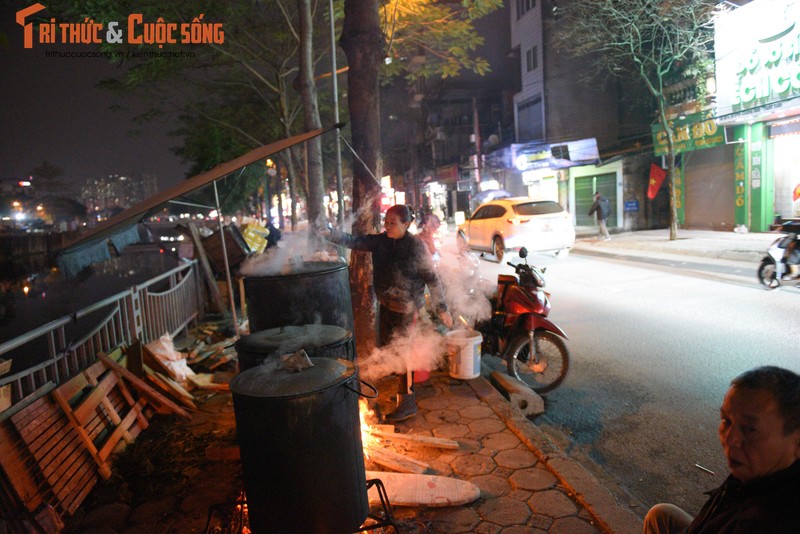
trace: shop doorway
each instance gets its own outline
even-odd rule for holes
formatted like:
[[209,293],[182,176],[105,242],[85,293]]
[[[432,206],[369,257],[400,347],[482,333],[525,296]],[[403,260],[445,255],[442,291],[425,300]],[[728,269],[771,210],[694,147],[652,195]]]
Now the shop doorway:
[[716,147],[694,151],[683,155],[685,196],[684,227],[689,228],[729,231],[735,227],[735,193],[733,177],[734,145],[722,145]]
[[591,226],[595,225],[595,217],[587,215],[594,201],[594,193],[598,191],[609,200],[611,211],[607,224],[608,228],[617,227],[617,215],[616,210],[617,202],[616,179],[616,173],[608,173],[604,174],[579,177],[575,178],[575,194],[576,226]]

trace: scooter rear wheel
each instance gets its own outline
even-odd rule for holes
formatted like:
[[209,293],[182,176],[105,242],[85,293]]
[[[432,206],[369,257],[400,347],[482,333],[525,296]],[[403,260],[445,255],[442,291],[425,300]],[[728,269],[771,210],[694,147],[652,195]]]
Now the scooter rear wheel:
[[758,269],[757,275],[760,283],[768,289],[774,289],[780,286],[780,281],[777,276],[776,262],[771,258],[764,258],[762,261]]
[[528,335],[520,335],[512,340],[507,353],[507,366],[509,375],[514,377],[526,383],[535,392],[541,394],[548,392],[559,386],[566,376],[569,368],[569,352],[562,338],[548,331],[537,331],[534,335],[534,344],[539,360],[535,362],[530,356]]

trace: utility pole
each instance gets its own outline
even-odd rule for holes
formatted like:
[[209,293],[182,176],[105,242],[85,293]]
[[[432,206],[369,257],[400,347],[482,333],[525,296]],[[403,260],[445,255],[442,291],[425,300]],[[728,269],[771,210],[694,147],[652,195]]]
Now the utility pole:
[[477,103],[477,97],[472,97],[473,119],[473,133],[475,148],[475,155],[476,159],[475,164],[475,180],[476,184],[479,184],[481,180],[481,160],[482,162],[480,132],[478,108]]
[[335,151],[336,155],[336,170],[337,202],[338,206],[337,215],[337,223],[342,224],[344,217],[343,180],[342,175],[341,145],[339,124],[340,118],[339,114],[338,91],[338,79],[336,53],[335,24],[334,17],[333,0],[329,0],[330,35],[331,37],[331,63],[333,103],[334,111],[334,122],[336,126]]

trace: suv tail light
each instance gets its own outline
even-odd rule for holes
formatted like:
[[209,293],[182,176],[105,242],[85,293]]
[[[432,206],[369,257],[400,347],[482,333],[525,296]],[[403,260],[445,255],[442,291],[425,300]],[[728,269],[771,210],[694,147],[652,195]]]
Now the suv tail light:
[[523,224],[529,222],[530,218],[525,217],[525,218],[517,216],[507,219],[507,222],[513,225]]

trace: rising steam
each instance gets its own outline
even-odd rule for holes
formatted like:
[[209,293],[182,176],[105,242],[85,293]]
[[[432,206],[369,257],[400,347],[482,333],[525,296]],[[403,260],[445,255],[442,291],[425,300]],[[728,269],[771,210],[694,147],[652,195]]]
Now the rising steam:
[[[448,308],[454,319],[453,329],[472,328],[476,323],[490,319],[491,313],[491,304],[489,299],[495,288],[495,283],[480,278],[479,261],[475,254],[459,252],[455,237],[447,233],[446,226],[442,224],[439,237],[440,244],[437,271],[444,287]],[[377,348],[367,356],[359,355],[358,362],[360,375],[368,380],[378,380],[391,374],[402,374],[409,370],[433,370],[442,367],[445,353],[445,337],[431,321],[427,310],[420,310],[421,318],[404,335],[393,338],[387,346]],[[247,259],[239,269],[243,276],[267,276],[288,274],[296,270],[305,261],[326,261],[346,263],[346,259],[340,255],[335,246],[310,233],[293,232],[284,234],[278,246],[268,248],[264,253]],[[349,223],[339,227],[347,231]]]

